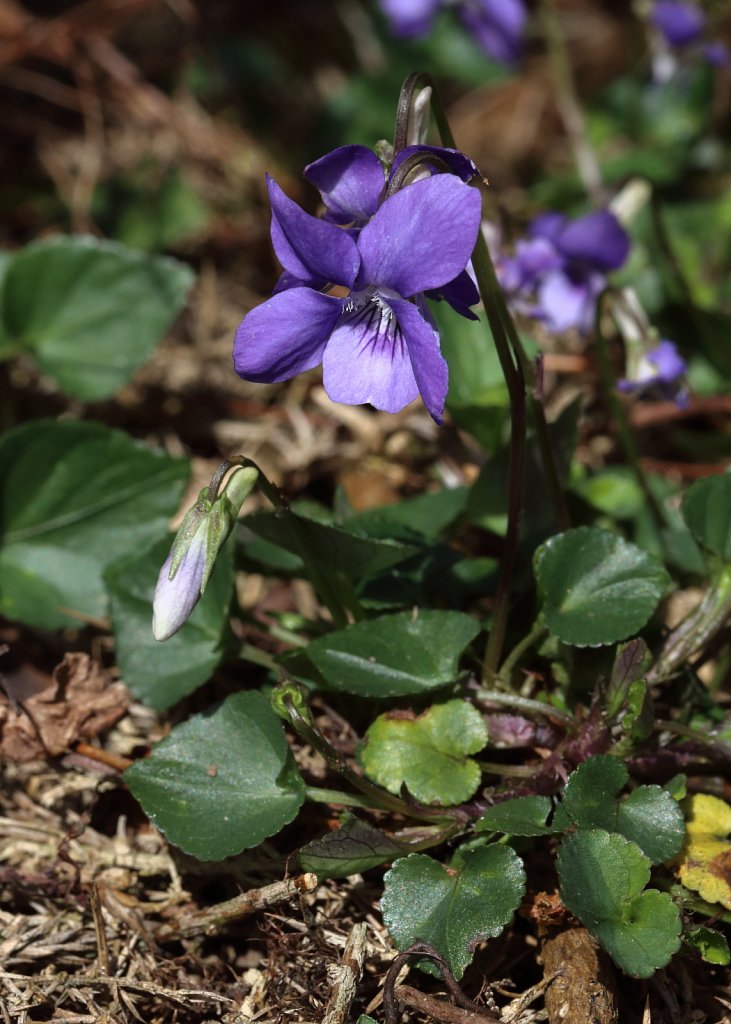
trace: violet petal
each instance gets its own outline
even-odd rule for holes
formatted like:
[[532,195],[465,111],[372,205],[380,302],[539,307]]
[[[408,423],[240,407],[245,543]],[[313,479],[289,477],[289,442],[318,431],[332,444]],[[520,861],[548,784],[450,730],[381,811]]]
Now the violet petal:
[[359,258],[356,244],[348,234],[334,225],[309,215],[285,194],[272,178],[267,177],[272,211],[271,236],[276,255],[285,270],[311,285],[315,285],[323,280],[348,287],[352,285],[358,272]]
[[416,398],[419,392],[403,332],[390,309],[375,294],[359,308],[343,315],[333,330],[323,355],[323,383],[328,396],[334,401],[350,404],[370,404],[380,410],[392,413],[397,412]]
[[562,214],[554,211],[547,211],[534,218],[529,226],[528,233],[529,238],[545,238],[555,242],[558,237],[564,228],[568,223],[568,218]]
[[616,269],[624,263],[630,248],[630,239],[615,216],[607,210],[594,211],[567,224],[555,240],[558,251],[568,259],[581,262],[600,270]]
[[250,381],[271,383],[288,379],[319,364],[329,335],[340,314],[344,300],[320,293],[309,288],[293,288],[277,294],[249,312],[237,329],[234,342],[234,366],[239,376]]
[[153,618],[152,629],[155,640],[162,642],[178,631],[190,616],[201,595],[201,587],[206,561],[206,523],[204,519],[191,540],[189,547],[172,580],[168,579],[172,557],[172,551],[160,571],[153,601]]
[[442,0],[380,0],[381,9],[389,20],[391,29],[394,34],[406,38],[415,38],[428,34]]
[[651,20],[654,25],[665,37],[670,46],[684,46],[697,40],[702,32],[705,24],[705,15],[698,5],[670,0],[657,0],[652,11]]
[[422,316],[415,304],[402,300],[391,300],[391,304],[406,342],[416,383],[428,412],[437,423],[442,423],[444,408],[448,387],[448,366],[439,349],[439,334]]
[[657,377],[661,382],[670,383],[675,381],[687,372],[687,363],[680,355],[674,343],[664,338],[658,345],[647,353],[647,360],[657,368]]
[[460,7],[460,17],[479,45],[487,55],[502,63],[513,64],[519,57],[522,49],[523,35],[527,13],[522,0],[469,0]]
[[303,175],[319,190],[330,219],[339,224],[366,223],[377,210],[380,196],[385,182],[384,170],[380,160],[373,151],[362,145],[349,145],[338,148],[307,166]]
[[434,289],[427,292],[427,296],[431,299],[446,301],[456,312],[470,320],[478,320],[479,318],[469,307],[480,302],[480,297],[477,288],[468,271],[464,270],[451,281],[438,289]]
[[464,270],[475,246],[481,218],[481,198],[478,191],[463,183],[455,175],[442,174],[418,181],[385,200],[372,220],[362,229],[357,244],[361,255],[360,288],[375,285],[396,291],[404,297],[443,286]]
[[562,271],[557,271],[547,275],[541,283],[538,290],[538,313],[545,321],[549,329],[557,332],[575,328],[585,333],[590,330],[593,322],[596,298],[603,286],[603,278],[599,275],[570,275]]
[[[391,178],[405,160],[417,153],[432,154],[449,167],[450,171],[465,182],[469,182],[472,178],[480,176],[479,170],[473,161],[458,150],[426,145],[413,145],[401,149],[395,157],[391,169],[390,176]],[[442,168],[435,165],[434,169],[438,172],[442,171]],[[424,166],[429,166],[427,162]]]
[[547,237],[536,237],[525,240],[519,240],[516,245],[514,261],[516,265],[519,279],[518,288],[532,287],[541,276],[548,272],[560,269],[564,261],[554,245]]

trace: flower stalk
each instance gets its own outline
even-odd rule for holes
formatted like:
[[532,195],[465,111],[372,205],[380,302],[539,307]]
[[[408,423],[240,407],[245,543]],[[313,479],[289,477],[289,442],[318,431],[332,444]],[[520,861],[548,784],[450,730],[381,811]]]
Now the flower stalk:
[[597,205],[601,205],[603,186],[601,174],[596,155],[589,142],[584,116],[577,92],[567,47],[552,0],[540,0],[539,11],[555,86],[555,98],[571,147],[577,172],[588,195]]
[[[480,231],[472,257],[472,263],[478,288],[492,333],[498,357],[509,394],[511,423],[508,494],[508,522],[492,621],[483,664],[483,681],[488,682],[495,674],[501,658],[507,626],[511,586],[518,555],[523,502],[527,436],[526,405],[526,383],[530,385],[530,399],[539,446],[560,529],[568,528],[569,521],[555,455],[539,393],[535,388],[535,371],[523,347],[498,282],[493,263],[483,236]],[[431,106],[442,145],[455,149],[456,145],[440,96],[429,74],[416,71],[405,80],[399,101],[395,139],[397,146],[400,139],[408,137],[408,116],[414,105],[414,94],[418,88],[431,88]]]
[[659,543],[663,544],[662,533],[667,524],[664,514],[656,496],[652,490],[642,466],[624,405],[618,396],[615,387],[615,379],[611,364],[607,342],[603,328],[603,317],[607,303],[615,298],[611,289],[607,289],[599,296],[596,307],[595,338],[595,349],[597,354],[604,396],[616,425],[619,438],[627,460],[644,495],[655,524]]

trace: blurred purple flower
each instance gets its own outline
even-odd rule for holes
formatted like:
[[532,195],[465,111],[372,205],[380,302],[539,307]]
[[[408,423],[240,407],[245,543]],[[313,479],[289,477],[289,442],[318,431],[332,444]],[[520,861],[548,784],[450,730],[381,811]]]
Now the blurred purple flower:
[[706,44],[702,50],[703,55],[710,65],[716,67],[731,68],[731,52],[726,44],[720,41],[713,41]]
[[679,2],[679,0],[656,0],[651,16],[652,23],[662,34],[670,46],[679,47],[685,46],[698,40],[703,32],[705,25],[705,16],[700,7],[692,3]]
[[[448,369],[439,349],[439,336],[430,319],[423,295],[434,290],[446,297],[451,288],[459,299],[464,296],[464,272],[475,244],[481,216],[481,196],[454,174],[436,174],[410,184],[382,201],[383,173],[363,147],[347,147],[309,166],[307,174],[319,188],[331,217],[368,222],[352,231],[308,215],[269,178],[272,213],[271,236],[276,254],[289,278],[269,300],[252,310],[238,327],[234,344],[235,371],[246,380],[271,383],[291,378],[322,363],[324,388],[332,400],[352,404],[368,403],[384,411],[397,412],[420,394],[434,420],[441,422],[448,381]],[[350,290],[345,299],[322,293],[331,284]]]
[[623,378],[618,381],[617,389],[625,393],[640,392],[652,389],[661,397],[675,402],[682,407],[687,404],[688,398],[684,385],[684,380],[687,369],[687,363],[679,354],[675,344],[671,341],[663,339],[656,346],[645,353],[632,374],[631,378]]
[[[656,0],[650,19],[668,47],[678,50],[692,48],[713,66],[720,67],[731,67],[731,51],[722,41],[704,41],[706,26],[706,15],[699,5],[678,0]],[[661,54],[657,63],[656,75],[661,81],[673,73],[674,62],[668,53],[664,57],[672,62],[666,67]],[[697,47],[693,44],[703,44]]]
[[558,213],[548,212],[537,217],[530,226],[527,239],[518,241],[513,256],[498,259],[498,276],[516,310],[542,320],[551,331],[562,331],[573,328],[588,334],[593,323],[597,298],[606,285],[606,273],[623,265],[630,249],[630,240],[614,215],[606,210],[599,210],[572,221]]
[[523,0],[459,0],[455,2],[448,0],[380,0],[380,4],[394,34],[404,38],[415,38],[427,36],[441,7],[454,6],[465,26],[485,53],[494,60],[510,65],[519,58],[522,48],[522,40],[527,14]]

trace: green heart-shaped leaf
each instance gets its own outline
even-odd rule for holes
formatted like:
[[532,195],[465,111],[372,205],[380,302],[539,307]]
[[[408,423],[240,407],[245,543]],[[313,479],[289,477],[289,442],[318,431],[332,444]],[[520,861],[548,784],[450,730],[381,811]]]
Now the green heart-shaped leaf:
[[182,306],[193,279],[192,271],[185,264],[163,256],[149,256],[116,243],[92,238],[63,236],[34,243],[14,255],[7,266],[0,308],[7,336],[19,347],[30,349],[43,372],[49,374],[69,393],[89,402],[112,396],[148,356]]
[[18,347],[30,349],[42,370],[54,377],[66,392],[89,402],[111,396],[149,356],[152,350],[182,306],[194,278],[189,267],[173,259],[141,253],[114,242],[83,236],[61,236],[33,243],[13,256],[7,268],[0,304],[1,317],[8,336]]
[[725,474],[706,477],[697,481],[688,489],[683,498],[681,507],[683,519],[695,538],[708,550],[719,556],[725,562],[731,562],[731,475]]
[[579,527],[555,536],[539,547],[534,556],[535,575],[544,599],[543,611],[549,631],[565,643],[577,646],[596,646],[612,644],[634,634],[646,624],[669,584],[669,576],[660,564],[643,550],[611,532],[591,527]]
[[176,510],[190,470],[187,463],[133,441],[129,436],[94,422],[66,421],[38,421],[5,433],[0,440],[0,575],[0,612],[10,618],[47,629],[78,625],[86,618],[101,618],[108,613],[103,573],[108,564],[138,555],[167,533],[167,523]]
[[219,860],[253,847],[292,821],[304,799],[305,788],[284,735],[283,729],[266,696],[258,691],[235,692],[222,703],[174,728],[155,748],[148,758],[138,761],[125,772],[126,783],[152,822],[176,845],[201,860]]
[[596,755],[584,761],[568,779],[560,805],[553,819],[553,828],[564,830],[574,826],[584,829],[598,828],[623,835],[637,844],[653,863],[661,863],[675,856],[681,849],[685,835],[685,823],[681,809],[670,793],[657,786],[639,786],[624,800],[617,799],[617,795],[628,780],[628,772],[620,760],[610,755]]
[[398,948],[404,950],[418,940],[430,942],[447,961],[457,979],[471,961],[474,948],[479,941],[499,935],[519,905],[525,890],[525,874],[521,860],[511,847],[491,845],[464,853],[461,869],[448,868],[425,854],[413,854],[397,861],[386,875],[382,909],[384,921]]
[[473,705],[461,700],[454,700],[432,707],[414,719],[383,714],[369,728],[359,754],[367,775],[380,785],[397,795],[404,783],[412,795],[422,803],[457,804],[469,799],[478,788],[481,775],[478,764],[466,755],[476,753],[487,744],[488,734],[484,719]]
[[386,615],[360,622],[311,641],[305,652],[331,689],[371,697],[401,696],[419,693],[454,681],[458,673],[459,657],[481,630],[477,620],[460,612],[420,610]]

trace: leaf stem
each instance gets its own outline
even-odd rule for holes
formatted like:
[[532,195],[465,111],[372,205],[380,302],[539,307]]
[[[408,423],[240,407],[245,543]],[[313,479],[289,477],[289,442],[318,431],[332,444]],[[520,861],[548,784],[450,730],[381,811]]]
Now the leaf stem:
[[349,794],[336,790],[311,786],[305,786],[305,795],[306,799],[317,803],[341,805],[348,807],[355,807],[372,810],[382,810],[383,808],[379,806],[375,806],[364,797],[356,794]]
[[586,192],[595,203],[601,204],[603,187],[600,167],[595,153],[588,140],[587,128],[575,82],[570,58],[564,37],[552,0],[540,0],[539,10],[555,87],[556,103],[568,137],[577,171]]
[[555,719],[569,725],[575,725],[575,720],[571,714],[546,703],[514,694],[477,687],[474,692],[477,698],[484,702],[507,706],[513,709],[526,712],[528,714],[538,714]]
[[521,778],[530,778],[536,775],[540,769],[525,765],[519,765],[505,764],[498,762],[484,761],[476,758],[476,762],[479,766],[482,772],[499,776]]
[[239,645],[238,655],[241,659],[265,668],[271,671],[276,671],[280,668],[273,656],[251,644],[244,642]]
[[539,615],[528,634],[517,644],[506,658],[499,669],[498,677],[507,682],[513,669],[525,652],[529,650],[539,638],[543,636],[547,628],[542,615]]
[[651,668],[647,677],[649,681],[655,682],[670,676],[699,651],[723,628],[731,615],[731,566],[723,565],[718,571],[697,607],[668,636],[655,664]]
[[341,754],[336,751],[316,727],[309,706],[307,689],[294,681],[285,680],[276,687],[272,694],[272,704],[276,712],[287,720],[299,735],[323,757],[330,769],[337,772],[365,796],[373,807],[398,813],[406,817],[430,821],[452,821],[463,816],[459,809],[435,808],[409,803],[372,783],[352,769]]

